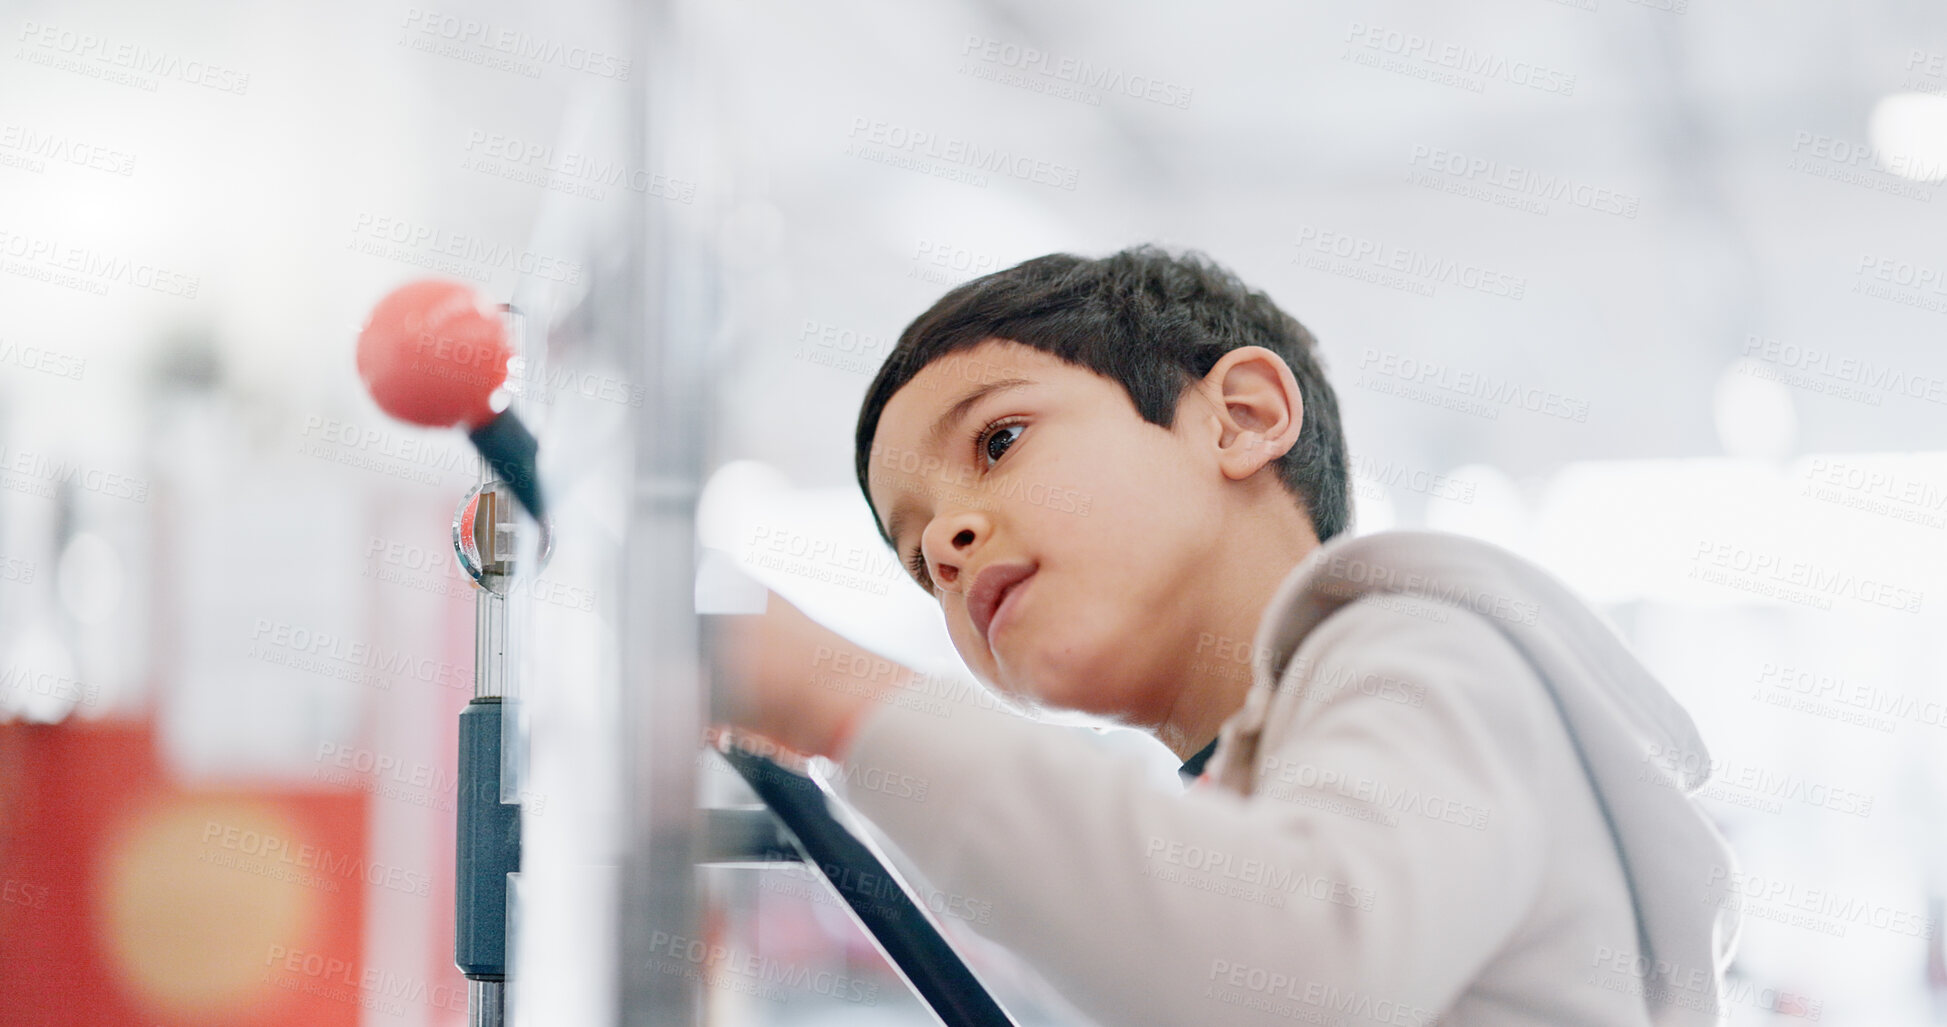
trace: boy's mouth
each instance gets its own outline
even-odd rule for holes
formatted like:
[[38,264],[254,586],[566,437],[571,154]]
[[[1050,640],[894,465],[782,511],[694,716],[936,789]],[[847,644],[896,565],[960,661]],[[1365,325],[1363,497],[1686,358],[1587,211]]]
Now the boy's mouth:
[[983,568],[976,577],[968,594],[968,613],[976,631],[991,648],[989,629],[1002,603],[1011,591],[1035,572],[1037,566],[1025,561],[1011,561]]

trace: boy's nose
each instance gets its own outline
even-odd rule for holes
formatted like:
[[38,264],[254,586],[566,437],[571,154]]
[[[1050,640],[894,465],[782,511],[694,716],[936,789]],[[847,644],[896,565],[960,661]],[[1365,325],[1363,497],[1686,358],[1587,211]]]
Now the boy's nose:
[[941,562],[935,569],[941,585],[958,585],[960,581],[960,557],[969,552],[974,540],[980,537],[973,534],[973,528],[960,528],[954,535],[953,549],[954,557]]

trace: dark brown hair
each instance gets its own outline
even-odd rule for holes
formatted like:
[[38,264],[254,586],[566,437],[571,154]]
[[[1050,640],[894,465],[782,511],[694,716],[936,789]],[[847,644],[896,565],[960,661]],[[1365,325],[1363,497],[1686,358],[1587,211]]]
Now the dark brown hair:
[[[856,474],[871,509],[867,478],[871,446],[883,409],[894,394],[933,361],[996,338],[1018,342],[1114,380],[1125,389],[1143,420],[1170,429],[1180,396],[1232,349],[1255,344],[1277,353],[1290,366],[1303,398],[1303,420],[1299,440],[1279,459],[1279,479],[1307,511],[1319,542],[1345,531],[1350,521],[1347,451],[1335,395],[1325,376],[1316,341],[1308,330],[1269,299],[1199,252],[1176,255],[1145,244],[1097,260],[1059,253],[1036,258],[954,287],[908,326],[867,390],[856,431]],[[875,527],[886,537],[875,508]]]

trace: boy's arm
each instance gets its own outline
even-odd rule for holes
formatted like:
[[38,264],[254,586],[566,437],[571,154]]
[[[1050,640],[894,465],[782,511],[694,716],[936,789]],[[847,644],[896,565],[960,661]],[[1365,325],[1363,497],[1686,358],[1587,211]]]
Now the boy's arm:
[[864,713],[917,678],[918,672],[863,648],[814,620],[777,594],[768,591],[764,613],[723,615],[704,618],[705,630],[713,638],[718,676],[712,691],[712,721],[731,723],[763,735],[785,747],[804,755],[833,755]]
[[[1424,697],[1417,707],[1374,689],[1313,687],[1308,703],[1274,702],[1250,798],[1208,786],[1175,795],[1151,786],[1131,763],[1072,740],[1059,728],[963,706],[950,719],[893,706],[875,706],[859,725],[846,766],[844,792],[938,887],[992,911],[982,931],[1021,954],[1087,1014],[1105,1023],[1288,1023],[1294,1014],[1343,1012],[1345,1000],[1383,1011],[1377,1022],[1426,1023],[1448,1007],[1512,933],[1533,901],[1541,868],[1542,828],[1531,788],[1490,696],[1545,697],[1541,684],[1498,631],[1465,610],[1438,624],[1364,610],[1356,603],[1320,625],[1301,647],[1281,690],[1307,687],[1301,670],[1326,667],[1341,682],[1376,674],[1406,683]],[[895,774],[924,787],[876,791],[863,785]]]

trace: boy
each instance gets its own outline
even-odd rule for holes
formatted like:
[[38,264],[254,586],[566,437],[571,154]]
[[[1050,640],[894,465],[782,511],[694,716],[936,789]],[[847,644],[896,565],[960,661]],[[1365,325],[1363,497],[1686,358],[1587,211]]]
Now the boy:
[[981,681],[1022,702],[1089,712],[1147,730],[1178,755],[1196,786],[1179,795],[1156,789],[1132,763],[1033,720],[968,704],[948,716],[807,683],[795,659],[820,630],[796,614],[730,673],[729,718],[793,748],[845,762],[847,781],[925,780],[923,796],[847,785],[847,795],[939,888],[992,904],[983,932],[1015,950],[1102,1025],[1287,1023],[1666,1025],[1719,1023],[1719,990],[1737,929],[1722,892],[1732,854],[1690,798],[1709,762],[1689,718],[1584,604],[1534,566],[1476,540],[1411,531],[1350,538],[1345,442],[1311,334],[1267,299],[1206,260],[1140,247],[1097,260],[1052,254],[957,287],[908,327],[866,395],[856,439],[857,476],[883,536],[942,608],[954,646]]

